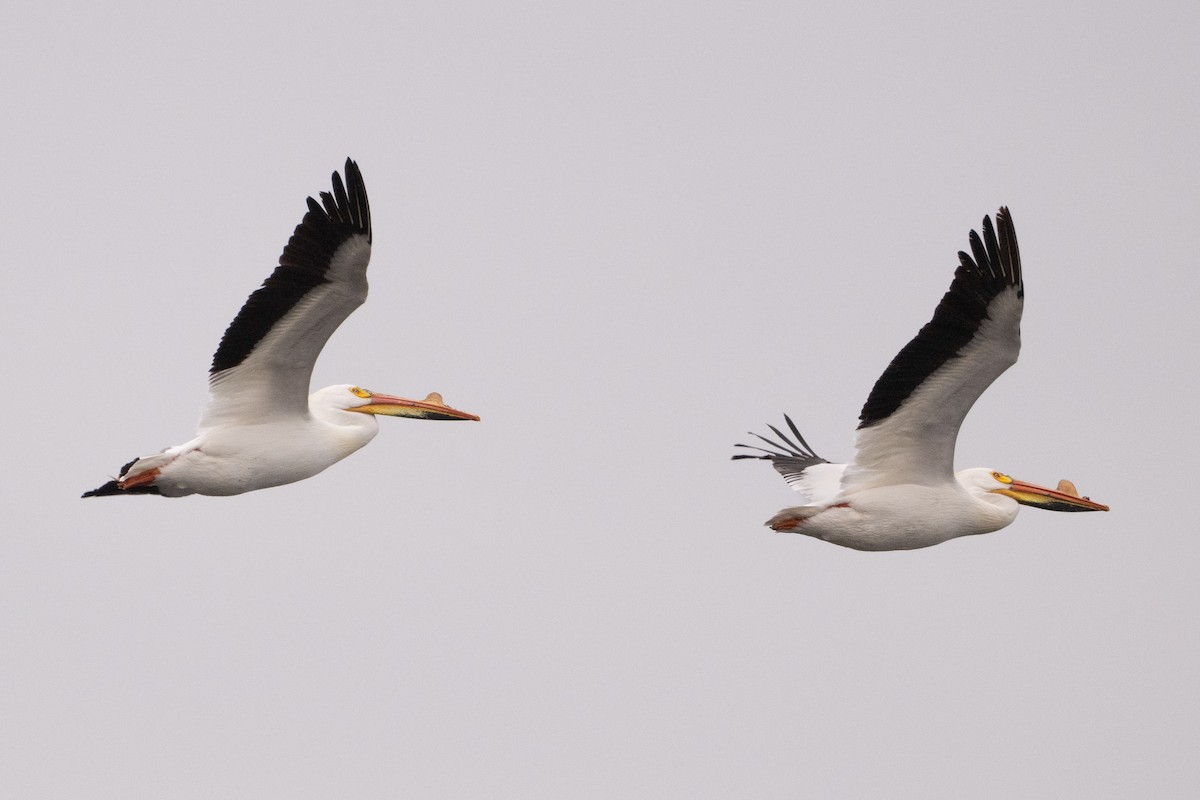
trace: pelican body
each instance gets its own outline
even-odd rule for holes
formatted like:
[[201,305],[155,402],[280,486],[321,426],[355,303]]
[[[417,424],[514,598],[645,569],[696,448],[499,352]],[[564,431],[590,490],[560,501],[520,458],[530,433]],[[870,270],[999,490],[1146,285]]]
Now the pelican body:
[[1018,359],[1024,290],[1019,250],[1010,212],[1002,207],[996,217],[999,236],[988,217],[983,218],[982,237],[972,230],[969,238],[973,256],[961,251],[954,279],[929,323],[896,356],[875,385],[861,412],[853,464],[833,464],[816,455],[789,417],[785,417],[791,436],[769,425],[776,438],[752,434],[768,446],[737,445],[759,453],[734,455],[734,459],[766,459],[806,501],[804,505],[784,508],[765,523],[776,531],[799,533],[858,550],[905,550],[932,546],[954,538],[998,531],[1015,521],[1020,504],[1056,511],[1108,511],[1108,507],[1079,496],[1068,481],[1051,490],[985,467],[953,472],[955,442],[965,416],[987,387]]
[[313,366],[330,335],[367,297],[366,269],[370,257],[372,233],[367,193],[358,166],[347,158],[345,185],[336,171],[332,176],[332,193],[321,192],[321,204],[308,197],[308,210],[286,245],[274,272],[250,297],[226,331],[213,358],[209,381],[210,399],[202,412],[195,439],[127,463],[116,478],[82,496],[149,494],[176,497],[192,494],[233,495],[310,478],[369,443],[378,432],[377,415],[437,420],[479,420],[477,416],[447,406],[436,392],[419,401],[377,393],[352,385],[335,385],[307,394]]

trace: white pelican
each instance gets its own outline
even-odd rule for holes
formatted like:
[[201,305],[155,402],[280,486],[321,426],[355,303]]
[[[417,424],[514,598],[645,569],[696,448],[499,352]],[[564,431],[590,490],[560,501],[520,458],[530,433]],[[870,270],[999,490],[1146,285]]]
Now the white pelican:
[[777,531],[800,533],[859,550],[900,550],[927,547],[961,536],[994,532],[1014,522],[1020,504],[1058,511],[1108,511],[1108,507],[1081,497],[1066,480],[1055,491],[1019,481],[988,467],[953,472],[955,441],[964,417],[986,388],[1018,358],[1024,290],[1017,240],[1009,210],[1002,207],[996,215],[999,240],[988,217],[982,220],[982,240],[973,230],[969,236],[974,258],[961,251],[955,278],[926,326],[899,353],[877,381],[861,412],[856,444],[854,464],[831,464],[813,452],[789,417],[784,416],[795,440],[769,425],[780,441],[753,434],[771,448],[743,445],[762,454],[733,456],[767,460],[808,503],[781,510],[765,524]]
[[345,186],[337,172],[332,175],[332,194],[322,191],[320,204],[308,197],[308,210],[283,250],[278,267],[249,298],[226,331],[213,358],[209,380],[210,399],[201,414],[196,437],[187,443],[132,460],[122,468],[118,477],[82,497],[141,494],[177,497],[191,494],[230,495],[294,482],[313,476],[367,444],[379,432],[375,414],[439,420],[479,420],[476,416],[446,406],[435,392],[420,401],[380,394],[352,385],[336,385],[308,394],[313,365],[329,336],[367,297],[366,273],[373,234],[367,195],[359,167],[347,158]]

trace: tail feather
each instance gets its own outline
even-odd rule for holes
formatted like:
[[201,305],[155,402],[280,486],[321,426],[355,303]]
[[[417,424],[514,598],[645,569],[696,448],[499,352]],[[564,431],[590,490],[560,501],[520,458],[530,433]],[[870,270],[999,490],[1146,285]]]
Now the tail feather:
[[784,416],[790,435],[773,425],[768,425],[776,439],[754,433],[750,434],[767,446],[740,444],[734,446],[757,452],[733,454],[732,459],[754,459],[767,460],[792,488],[812,503],[819,504],[830,501],[838,495],[843,477],[847,467],[843,464],[832,464],[816,454],[789,416]]

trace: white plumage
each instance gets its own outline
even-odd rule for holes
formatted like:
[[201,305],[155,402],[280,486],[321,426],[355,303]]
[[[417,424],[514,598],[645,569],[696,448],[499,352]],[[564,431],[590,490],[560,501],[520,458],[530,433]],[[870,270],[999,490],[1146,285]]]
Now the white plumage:
[[792,438],[771,425],[775,440],[754,434],[770,447],[751,447],[761,454],[733,456],[769,460],[793,488],[805,496],[806,504],[781,510],[765,524],[776,530],[800,533],[864,551],[928,547],[955,537],[992,532],[1013,522],[1020,503],[1058,511],[1108,510],[1104,506],[1079,497],[1065,481],[1057,491],[1025,483],[990,469],[953,470],[955,441],[966,414],[989,385],[1018,359],[1024,286],[1016,234],[1006,207],[997,214],[998,239],[988,217],[983,219],[982,238],[973,231],[969,235],[974,258],[962,252],[955,278],[931,320],[897,356],[877,382],[862,411],[853,464],[830,464],[815,454],[788,417]]
[[379,394],[350,385],[331,386],[308,395],[313,366],[330,335],[367,297],[366,271],[371,252],[372,232],[366,189],[357,165],[347,158],[345,185],[336,171],[332,177],[332,193],[321,193],[321,204],[308,197],[308,211],[283,250],[278,268],[248,300],[227,330],[215,354],[210,372],[210,399],[203,411],[194,440],[129,462],[114,479],[83,497],[125,494],[157,494],[173,497],[191,494],[228,495],[294,482],[313,476],[368,443],[379,431],[375,415],[451,420],[479,420],[476,416],[446,406],[435,392],[420,401]]

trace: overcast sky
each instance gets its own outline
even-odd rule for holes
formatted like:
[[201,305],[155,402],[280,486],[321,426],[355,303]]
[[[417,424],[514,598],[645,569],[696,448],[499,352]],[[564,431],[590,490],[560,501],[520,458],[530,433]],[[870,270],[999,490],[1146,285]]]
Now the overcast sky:
[[[1198,131],[1200,9],[1193,2],[1132,4],[911,2],[902,4],[699,3],[334,4],[321,11],[250,2],[202,7],[28,4],[0,32],[5,290],[5,528],[0,563],[0,773],[6,796],[29,798],[1184,797],[1200,782],[1196,484]],[[930,318],[974,226],[1004,203],[1013,209],[1028,286],[1021,360],[977,403],[959,438],[958,467],[988,466],[1043,485],[1068,477],[1111,514],[1024,511],[1008,530],[909,553],[860,553],[761,526],[796,497],[766,464],[729,461],[733,444],[787,412],[825,458],[849,459],[860,405],[890,358]],[[190,439],[206,392],[206,368],[225,326],[270,270],[305,207],[349,154],[361,165],[376,230],[369,301],[334,336],[315,369],[314,386],[345,382],[418,398],[433,390],[484,421],[456,425],[385,419],[372,445],[309,481],[232,498],[78,498],[131,459]]]

